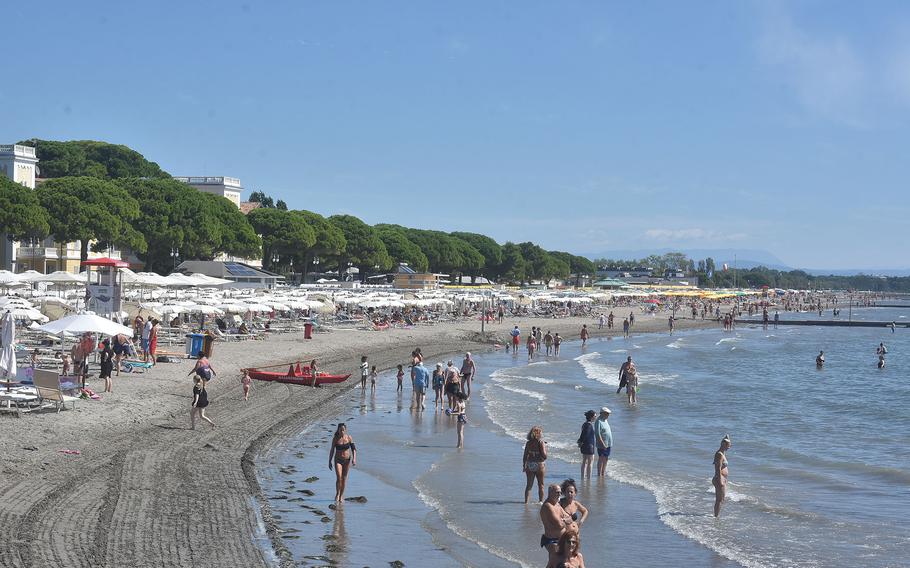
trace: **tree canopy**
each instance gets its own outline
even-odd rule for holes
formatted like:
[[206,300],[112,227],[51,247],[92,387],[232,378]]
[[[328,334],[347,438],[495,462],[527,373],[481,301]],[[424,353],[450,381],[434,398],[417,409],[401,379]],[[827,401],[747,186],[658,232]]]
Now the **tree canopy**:
[[377,234],[375,229],[356,217],[349,215],[335,215],[328,218],[329,221],[342,231],[346,242],[345,250],[340,254],[338,264],[340,272],[346,269],[347,261],[360,270],[361,278],[365,280],[367,271],[372,271],[378,266],[380,270],[388,270],[392,268],[392,260],[388,253],[384,244]]
[[377,234],[382,241],[394,263],[407,263],[409,267],[418,272],[426,272],[429,268],[429,262],[427,256],[422,252],[420,247],[408,239],[405,231],[402,227],[395,225],[376,225],[376,230]]
[[314,245],[316,241],[315,232],[302,216],[283,210],[275,208],[259,208],[251,211],[247,216],[249,222],[262,239],[262,250],[263,266],[268,269],[273,269],[275,265],[284,266],[293,263],[294,258],[298,256],[299,251],[308,249]]
[[34,191],[20,184],[13,182],[4,176],[0,176],[0,232],[15,240],[26,240],[46,237],[50,231],[48,212],[41,205],[37,195]]
[[33,139],[19,142],[19,144],[35,147],[42,178],[77,177],[81,176],[110,179],[136,177],[145,178],[166,178],[170,176],[155,163],[147,160],[138,152],[126,146],[91,140],[55,141]]
[[139,204],[127,191],[115,183],[92,177],[63,177],[46,181],[36,191],[39,201],[49,216],[50,232],[57,242],[81,241],[81,259],[86,261],[90,241],[98,241],[100,249],[109,244],[126,247],[138,252],[145,252],[147,245],[145,239],[133,226],[140,215]]
[[207,208],[208,202],[202,193],[177,180],[163,179],[122,179],[115,183],[127,190],[139,202],[140,214],[135,226],[142,232],[148,246],[147,253],[139,255],[147,270],[153,271],[173,268],[177,256],[184,259],[212,259],[221,247],[221,233],[220,220]]

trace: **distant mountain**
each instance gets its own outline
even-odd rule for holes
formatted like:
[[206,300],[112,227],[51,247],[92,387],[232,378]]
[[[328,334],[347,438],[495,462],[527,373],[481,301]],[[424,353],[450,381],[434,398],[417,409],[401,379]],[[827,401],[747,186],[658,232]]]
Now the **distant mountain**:
[[[726,262],[731,268],[735,266],[740,269],[749,269],[760,266],[783,271],[789,271],[797,269],[786,264],[772,253],[763,250],[749,249],[683,249],[661,248],[655,249],[621,250],[606,251],[585,255],[589,258],[594,259],[632,260],[645,258],[651,255],[661,255],[673,252],[681,252],[696,261],[710,257],[715,260],[715,265],[719,268]],[[881,268],[851,269],[810,269],[800,268],[809,274],[817,276],[833,275],[838,276],[852,276],[861,274],[880,276],[910,276],[910,269]]]
[[713,258],[717,267],[725,263],[732,267],[736,264],[737,268],[747,269],[759,266],[785,271],[793,270],[780,259],[768,251],[752,249],[682,249],[662,248],[656,249],[621,250],[606,251],[585,255],[592,259],[601,258],[619,260],[631,260],[644,258],[651,255],[661,255],[673,252],[681,252],[696,261],[707,258]]
[[865,269],[802,269],[809,274],[817,276],[826,276],[830,275],[839,276],[851,276],[860,275],[881,276],[904,277],[910,276],[910,269],[876,268],[869,268]]

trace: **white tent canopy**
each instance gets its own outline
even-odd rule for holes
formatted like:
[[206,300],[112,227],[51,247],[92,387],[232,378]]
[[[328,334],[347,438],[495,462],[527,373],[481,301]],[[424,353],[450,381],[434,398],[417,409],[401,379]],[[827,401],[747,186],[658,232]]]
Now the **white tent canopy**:
[[68,316],[41,326],[38,328],[42,331],[56,335],[64,333],[70,333],[75,334],[87,332],[98,333],[111,336],[121,334],[129,337],[133,337],[133,330],[110,320],[91,314],[75,314],[77,315]]

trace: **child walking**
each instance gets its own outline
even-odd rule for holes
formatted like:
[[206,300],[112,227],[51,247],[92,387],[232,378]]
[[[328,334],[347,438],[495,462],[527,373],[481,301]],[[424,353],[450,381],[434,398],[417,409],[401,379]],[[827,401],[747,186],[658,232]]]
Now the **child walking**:
[[397,364],[397,392],[401,392],[403,389],[403,383],[404,373],[402,364]]
[[361,376],[361,387],[364,391],[366,387],[366,381],[369,374],[369,366],[367,360],[367,356],[363,355],[361,358],[360,370]]
[[248,370],[244,369],[242,376],[240,381],[242,386],[244,398],[245,401],[248,400],[249,394],[251,388],[252,380],[249,374]]
[[369,376],[371,385],[371,392],[375,391],[376,385],[376,381],[378,374],[375,364],[371,369]]

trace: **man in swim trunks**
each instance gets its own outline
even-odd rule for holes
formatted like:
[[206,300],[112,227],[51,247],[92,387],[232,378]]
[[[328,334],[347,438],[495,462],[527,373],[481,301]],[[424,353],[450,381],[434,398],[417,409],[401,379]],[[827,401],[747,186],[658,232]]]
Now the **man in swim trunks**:
[[577,531],[577,525],[566,511],[560,506],[559,501],[561,494],[561,487],[557,484],[550,484],[546,501],[541,505],[540,516],[544,531],[540,541],[540,546],[546,549],[550,555],[555,554],[560,536],[570,527]]
[[519,325],[515,325],[513,329],[510,333],[512,338],[512,343],[514,351],[517,353],[518,346],[520,345],[520,330],[518,326]]
[[627,373],[630,368],[634,367],[634,363],[632,361],[632,357],[628,356],[626,362],[622,364],[619,373],[619,386],[616,392],[617,394],[621,392],[622,388],[626,386],[628,381]]
[[469,398],[471,394],[472,380],[476,370],[476,366],[470,352],[467,352],[463,360],[461,371],[462,378],[461,387],[461,391]]

